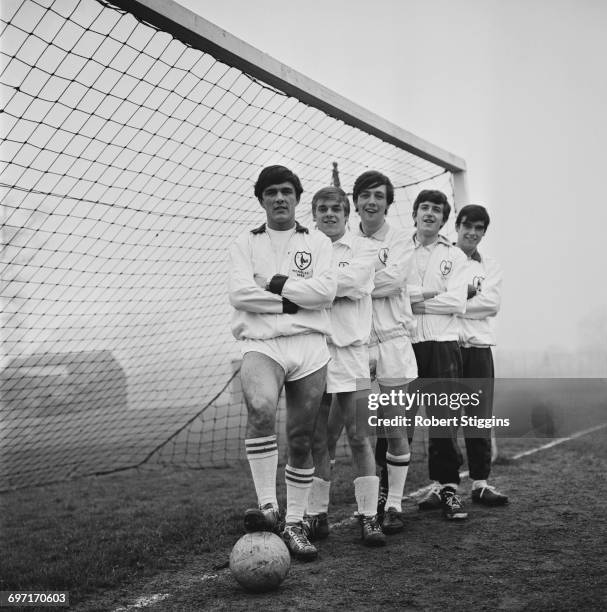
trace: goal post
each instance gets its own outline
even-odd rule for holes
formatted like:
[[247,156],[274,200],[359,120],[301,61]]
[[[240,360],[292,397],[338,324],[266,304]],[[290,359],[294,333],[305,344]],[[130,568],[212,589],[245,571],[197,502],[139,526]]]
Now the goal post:
[[295,71],[170,0],[127,1],[77,0],[10,0],[1,8],[0,93],[2,98],[0,168],[0,191],[2,210],[1,293],[3,319],[0,424],[0,490],[119,470],[155,462],[197,467],[226,465],[241,459],[245,419],[238,379],[237,348],[229,330],[230,310],[226,295],[227,247],[239,233],[259,224],[261,210],[253,195],[253,184],[262,167],[279,162],[299,174],[305,190],[297,213],[302,223],[311,225],[311,195],[331,183],[337,162],[342,186],[347,192],[360,172],[373,168],[388,174],[395,186],[395,202],[390,211],[394,224],[411,228],[411,202],[420,189],[433,186],[447,192],[456,205],[465,201],[465,164],[462,159],[404,130]]

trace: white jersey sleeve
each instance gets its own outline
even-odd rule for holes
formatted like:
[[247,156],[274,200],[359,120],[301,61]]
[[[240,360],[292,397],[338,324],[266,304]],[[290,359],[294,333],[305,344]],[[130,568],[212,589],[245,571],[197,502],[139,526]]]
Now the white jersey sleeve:
[[347,266],[340,266],[335,261],[337,276],[337,287],[336,298],[347,298],[353,300],[357,300],[372,293],[374,286],[375,267],[374,263],[376,255],[376,250],[369,240],[354,237],[352,243],[352,251],[353,255]]
[[485,269],[485,278],[482,280],[480,292],[475,296],[467,301],[465,314],[460,315],[464,318],[471,319],[481,319],[494,316],[498,314],[501,304],[501,295],[503,275],[501,268],[497,262],[490,258],[484,258],[483,261]]
[[282,300],[281,296],[270,292],[259,286],[255,283],[249,235],[244,235],[233,244],[230,250],[230,270],[228,286],[230,304],[237,310],[255,313],[278,314],[283,312]]

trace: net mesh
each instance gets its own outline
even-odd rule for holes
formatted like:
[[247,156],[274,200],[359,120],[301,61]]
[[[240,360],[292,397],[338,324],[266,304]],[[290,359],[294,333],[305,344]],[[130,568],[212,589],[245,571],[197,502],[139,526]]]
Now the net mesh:
[[297,214],[303,225],[311,225],[311,195],[331,182],[336,161],[342,186],[348,191],[359,173],[374,168],[390,175],[397,192],[390,214],[393,224],[410,227],[411,202],[421,187],[436,187],[452,195],[451,174],[426,161],[281,92],[109,4],[95,0],[25,0],[2,3],[0,88],[3,101],[0,193],[2,204],[2,377],[0,488],[27,486],[157,462],[199,467],[225,465],[242,458],[245,418],[238,376],[238,351],[229,329],[230,310],[225,289],[227,248],[235,236],[263,221],[258,201],[253,198],[253,184],[260,170],[268,164],[285,164],[301,177],[305,190]]

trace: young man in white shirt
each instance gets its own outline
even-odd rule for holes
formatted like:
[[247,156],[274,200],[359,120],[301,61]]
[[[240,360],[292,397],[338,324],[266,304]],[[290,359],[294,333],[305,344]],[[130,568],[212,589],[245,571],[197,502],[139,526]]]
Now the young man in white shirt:
[[[494,366],[491,346],[495,345],[494,318],[500,310],[501,302],[502,270],[494,259],[479,254],[478,247],[486,232],[490,222],[490,217],[485,207],[478,205],[467,205],[460,210],[456,219],[457,245],[466,255],[468,261],[467,270],[468,296],[465,313],[459,315],[459,340],[463,366],[463,377],[479,380],[483,390],[478,406],[465,407],[465,414],[483,419],[490,419],[493,414]],[[491,428],[463,427],[470,477],[472,483],[472,501],[487,506],[500,506],[508,503],[508,497],[487,483],[491,469]]]
[[[316,425],[313,453],[316,472],[311,489],[305,518],[310,539],[326,537],[329,532],[327,516],[330,495],[331,475],[327,435],[330,410],[337,411],[331,420],[333,424],[345,425],[351,450],[355,476],[354,487],[363,544],[369,546],[383,546],[387,542],[376,516],[380,478],[376,476],[374,456],[368,434],[365,407],[370,386],[368,341],[371,329],[372,309],[371,293],[374,287],[375,268],[374,263],[376,253],[367,240],[352,234],[347,228],[351,205],[344,191],[337,187],[326,187],[315,193],[312,202],[312,209],[317,228],[331,239],[337,275],[337,295],[330,310],[331,332],[327,339],[331,360],[328,365],[326,391]],[[333,393],[336,401],[332,404]]]
[[[423,379],[435,379],[432,389],[421,387],[425,391],[450,393],[456,390],[452,381],[462,376],[462,362],[458,342],[458,315],[464,313],[466,301],[466,256],[439,232],[448,219],[451,208],[446,196],[438,190],[423,190],[418,194],[413,206],[413,218],[416,230],[411,240],[414,252],[410,260],[408,289],[417,325],[412,339],[419,372],[419,384],[423,384]],[[457,443],[457,427],[452,419],[447,427],[430,427],[428,455],[429,475],[434,484],[428,496],[420,502],[419,509],[442,508],[444,517],[452,521],[468,518],[457,492],[460,481],[459,469],[463,461],[462,455]],[[428,404],[426,408],[427,417],[448,418],[456,415],[448,406],[432,405]]]
[[336,280],[333,266],[331,240],[317,231],[310,232],[295,221],[295,211],[303,191],[299,178],[285,166],[270,166],[262,170],[255,185],[254,193],[265,213],[266,223],[240,236],[230,250],[229,298],[233,308],[232,332],[240,344],[243,357],[240,374],[248,415],[245,446],[259,505],[245,512],[245,529],[249,531],[278,530],[279,517],[276,493],[276,477],[278,457],[275,420],[280,393],[284,385],[286,395],[288,460],[285,470],[287,504],[283,537],[292,554],[304,560],[315,559],[318,550],[308,541],[302,522],[314,470],[311,451],[314,424],[324,388],[329,355],[325,339],[330,329],[328,310],[335,296]]
[[[376,253],[376,270],[372,295],[373,316],[369,347],[371,365],[382,393],[396,394],[406,392],[408,383],[417,378],[417,366],[411,342],[411,333],[414,323],[406,288],[408,263],[411,256],[412,246],[404,231],[395,229],[385,220],[394,199],[394,188],[389,178],[377,171],[366,171],[356,179],[353,189],[353,200],[361,221],[358,233],[369,241]],[[408,472],[410,453],[407,428],[403,425],[382,425],[378,430],[377,459],[387,475],[387,490],[381,490],[378,508],[384,533],[391,534],[403,531],[402,498]],[[392,402],[378,410],[378,417],[385,419],[408,416],[403,406]]]

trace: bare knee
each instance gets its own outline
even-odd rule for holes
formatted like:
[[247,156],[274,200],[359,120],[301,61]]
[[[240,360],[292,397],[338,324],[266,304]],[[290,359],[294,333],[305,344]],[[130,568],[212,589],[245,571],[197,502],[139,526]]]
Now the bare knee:
[[367,446],[369,446],[369,442],[367,436],[358,432],[348,432],[348,436],[350,447],[353,453],[361,453],[365,451]]
[[276,407],[267,401],[247,401],[247,408],[248,412],[247,435],[250,437],[261,437],[275,434]]
[[310,434],[300,431],[291,433],[288,437],[289,445],[289,453],[291,461],[296,466],[301,466],[307,462],[311,458],[312,442],[312,438]]
[[277,363],[265,355],[255,352],[249,352],[244,355],[240,373],[241,382],[248,413],[247,437],[262,437],[275,433],[275,422],[278,399],[282,385],[284,372]]

